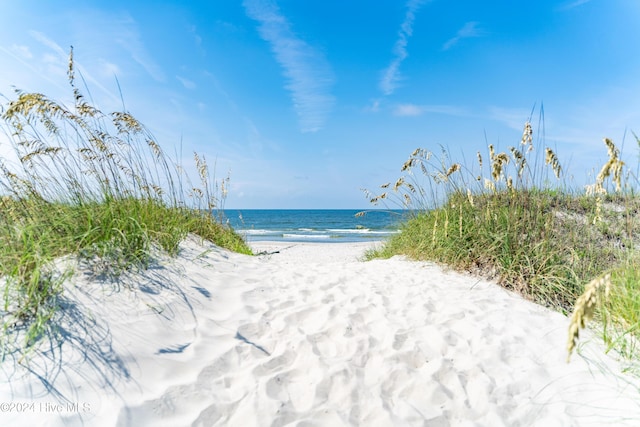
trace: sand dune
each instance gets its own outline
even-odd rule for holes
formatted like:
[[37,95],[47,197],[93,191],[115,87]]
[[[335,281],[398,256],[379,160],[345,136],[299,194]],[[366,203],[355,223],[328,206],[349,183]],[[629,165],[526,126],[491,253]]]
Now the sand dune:
[[621,373],[621,365],[605,354],[597,338],[584,340],[578,355],[567,365],[565,349],[568,319],[511,294],[492,283],[462,274],[445,272],[436,265],[398,258],[362,262],[358,259],[370,244],[342,244],[254,243],[257,258],[234,254],[191,238],[183,243],[179,258],[163,258],[147,272],[132,275],[115,286],[81,270],[68,285],[62,304],[60,338],[46,342],[24,368],[9,354],[3,363],[0,387],[0,426],[283,426],[361,426],[565,426],[640,425],[640,385]]

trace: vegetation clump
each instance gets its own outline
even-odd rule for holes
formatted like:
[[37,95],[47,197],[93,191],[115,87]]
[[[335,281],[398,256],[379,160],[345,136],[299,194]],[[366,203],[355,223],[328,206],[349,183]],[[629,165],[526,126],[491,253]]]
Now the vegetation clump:
[[244,240],[216,216],[226,196],[228,178],[218,183],[209,176],[209,169],[204,157],[194,156],[200,180],[200,186],[194,186],[180,165],[170,160],[149,131],[127,111],[104,113],[89,103],[76,85],[73,55],[71,51],[67,76],[73,93],[73,105],[68,107],[41,94],[16,91],[16,97],[0,107],[0,126],[17,160],[10,162],[7,158],[0,160],[0,285],[2,289],[1,319],[4,336],[17,328],[26,331],[26,347],[31,346],[50,328],[64,280],[72,273],[55,269],[54,260],[64,256],[74,256],[103,273],[116,277],[128,270],[147,267],[156,248],[176,255],[179,243],[191,232],[233,251],[251,253]]
[[609,155],[593,183],[584,191],[572,190],[563,184],[563,169],[556,153],[549,146],[540,151],[534,147],[532,125],[526,122],[520,143],[501,153],[489,144],[486,160],[479,151],[472,166],[450,161],[446,149],[438,156],[425,149],[416,149],[402,167],[402,175],[394,183],[382,184],[382,194],[365,191],[373,204],[397,204],[411,212],[410,218],[402,227],[401,232],[393,237],[381,248],[367,255],[371,258],[403,254],[415,259],[430,260],[497,280],[500,284],[536,302],[568,314],[575,310],[571,323],[568,347],[569,353],[574,349],[580,328],[592,315],[600,321],[604,337],[609,346],[634,359],[638,357],[637,337],[640,332],[640,289],[637,264],[640,241],[640,199],[633,190],[638,178],[626,170],[614,141],[604,139]]

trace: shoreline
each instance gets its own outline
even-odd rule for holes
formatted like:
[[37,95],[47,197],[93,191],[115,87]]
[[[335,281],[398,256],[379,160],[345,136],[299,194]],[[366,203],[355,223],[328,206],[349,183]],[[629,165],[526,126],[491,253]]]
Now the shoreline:
[[[255,242],[250,246],[272,254],[249,256],[233,253],[191,236],[182,243],[178,258],[162,257],[151,269],[125,277],[116,288],[80,271],[65,288],[62,317],[57,320],[64,333],[59,346],[43,346],[30,358],[30,373],[8,357],[1,365],[0,402],[34,404],[25,411],[0,411],[0,424],[17,426],[206,425],[255,426],[306,422],[312,425],[504,425],[638,425],[640,418],[640,381],[621,374],[622,365],[605,353],[601,341],[586,330],[578,353],[566,364],[567,317],[522,299],[487,280],[444,270],[433,263],[409,261],[401,257],[363,262],[358,261],[370,244]],[[46,411],[47,405],[62,405],[63,410]]]
[[384,242],[381,240],[373,240],[369,242],[292,242],[270,241],[246,242],[257,256],[270,256],[289,261],[296,262],[329,262],[358,261],[362,260],[364,253],[368,250],[381,246]]

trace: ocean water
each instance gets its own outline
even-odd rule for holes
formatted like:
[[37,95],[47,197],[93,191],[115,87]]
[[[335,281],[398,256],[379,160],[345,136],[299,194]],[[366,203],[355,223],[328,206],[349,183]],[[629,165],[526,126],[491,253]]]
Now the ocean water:
[[234,229],[249,241],[288,241],[295,242],[306,241],[329,242],[357,242],[377,240],[383,240],[398,232],[400,224],[406,217],[403,211],[367,211],[366,215],[359,217],[355,216],[361,210],[224,210],[224,217]]

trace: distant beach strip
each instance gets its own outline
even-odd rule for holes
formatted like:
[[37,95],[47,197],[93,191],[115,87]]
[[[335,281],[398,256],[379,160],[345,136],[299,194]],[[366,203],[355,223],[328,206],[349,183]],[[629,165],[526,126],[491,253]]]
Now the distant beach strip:
[[306,241],[329,242],[362,242],[386,239],[392,235],[399,232],[401,220],[406,219],[407,212],[399,210],[381,210],[367,211],[366,215],[356,216],[362,210],[224,210],[225,221],[250,242],[269,241],[300,242]]

